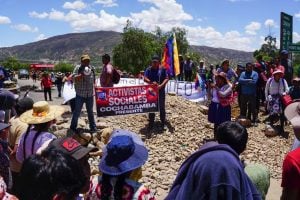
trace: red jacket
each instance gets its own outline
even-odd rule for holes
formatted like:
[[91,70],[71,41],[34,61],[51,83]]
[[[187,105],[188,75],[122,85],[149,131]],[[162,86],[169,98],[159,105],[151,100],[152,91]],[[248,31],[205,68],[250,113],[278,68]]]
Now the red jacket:
[[43,77],[41,81],[41,85],[45,88],[51,88],[52,84],[52,82],[50,78],[49,77],[45,78],[47,77]]

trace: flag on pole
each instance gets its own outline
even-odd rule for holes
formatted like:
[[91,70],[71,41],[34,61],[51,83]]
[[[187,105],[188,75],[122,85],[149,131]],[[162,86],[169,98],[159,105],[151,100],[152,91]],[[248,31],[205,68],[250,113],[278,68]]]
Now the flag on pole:
[[180,73],[179,61],[178,54],[176,39],[175,33],[172,34],[174,35],[172,35],[168,38],[164,48],[163,56],[162,60],[162,64],[166,69],[169,75],[169,76],[173,77],[179,75]]

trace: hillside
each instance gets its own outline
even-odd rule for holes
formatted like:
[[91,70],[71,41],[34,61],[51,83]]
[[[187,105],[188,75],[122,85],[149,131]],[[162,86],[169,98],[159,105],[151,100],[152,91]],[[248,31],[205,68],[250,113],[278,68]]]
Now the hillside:
[[221,61],[225,58],[226,58],[230,59],[231,63],[235,63],[236,65],[239,61],[240,62],[244,63],[253,61],[253,52],[248,52],[236,50],[221,48],[216,48],[204,46],[191,46],[191,48],[193,51],[201,53],[206,59],[209,63],[216,64],[220,64]]
[[[92,58],[92,62],[97,64],[101,62],[101,55],[104,53],[111,53],[114,46],[120,43],[122,38],[122,34],[117,32],[109,31],[95,31],[97,32],[74,33],[56,36],[40,41],[12,47],[0,48],[0,60],[7,58],[5,57],[13,56],[21,60],[28,60],[29,62],[48,61],[67,61],[73,63],[78,62],[82,53],[88,53]],[[225,58],[231,59],[233,63],[252,61],[252,53],[222,48],[216,48],[204,46],[190,46],[191,50],[198,52],[205,58],[206,62],[216,64]]]
[[56,36],[43,40],[36,42],[16,46],[7,48],[0,48],[0,60],[8,56],[13,56],[19,59],[24,60],[41,60],[60,61],[65,60],[69,62],[78,62],[83,52],[89,54],[93,59],[93,61],[98,60],[96,61],[100,62],[101,58],[100,56],[104,53],[111,53],[114,46],[121,41],[121,34],[117,32],[109,31],[99,31],[95,32],[79,33],[74,33]]

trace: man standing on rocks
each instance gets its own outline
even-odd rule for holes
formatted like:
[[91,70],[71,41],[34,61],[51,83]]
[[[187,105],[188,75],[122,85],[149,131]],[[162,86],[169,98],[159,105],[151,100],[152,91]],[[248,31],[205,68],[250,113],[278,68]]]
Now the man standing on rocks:
[[[257,117],[256,108],[256,99],[257,95],[256,93],[257,89],[258,73],[254,71],[253,70],[253,64],[251,63],[247,63],[246,66],[246,71],[242,72],[239,78],[239,84],[241,88],[240,93],[241,91],[240,101],[241,99],[240,108],[240,114],[242,117],[246,117],[246,115],[249,120],[251,120],[251,114],[252,116],[252,122],[254,126],[257,126],[257,120],[256,122]],[[248,115],[247,113],[248,110]]]
[[73,113],[71,124],[70,128],[73,133],[75,132],[76,133],[78,121],[84,103],[86,104],[86,108],[88,115],[89,124],[90,130],[92,133],[97,131],[96,125],[93,112],[94,92],[95,74],[94,69],[90,64],[90,58],[87,54],[81,56],[81,65],[75,67],[72,77],[74,81],[75,85],[76,96],[75,99],[75,110]]
[[101,87],[113,87],[113,80],[112,82],[113,74],[113,67],[110,62],[110,56],[108,54],[104,54],[102,57],[103,66],[101,75],[100,76],[100,81]]
[[184,68],[185,81],[187,81],[191,82],[192,80],[192,74],[193,70],[195,67],[195,66],[190,56],[187,56],[187,60],[184,63],[183,69]]
[[[149,84],[154,84],[158,86],[159,92],[159,106],[161,125],[164,130],[165,128],[166,113],[165,110],[165,86],[167,83],[169,79],[166,69],[162,66],[160,66],[160,61],[159,57],[156,55],[152,57],[152,61],[151,66],[147,68],[145,72],[144,81]],[[153,126],[155,118],[155,113],[149,113],[149,124],[148,128],[152,130]]]

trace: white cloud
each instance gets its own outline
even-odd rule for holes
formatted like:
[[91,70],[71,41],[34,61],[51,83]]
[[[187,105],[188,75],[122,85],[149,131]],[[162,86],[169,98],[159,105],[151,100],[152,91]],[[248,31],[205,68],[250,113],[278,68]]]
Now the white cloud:
[[272,19],[267,19],[264,23],[265,26],[268,27],[277,27],[277,26],[274,20]]
[[56,20],[64,20],[65,15],[64,14],[63,12],[55,10],[56,9],[52,9],[50,13],[49,14],[49,19]]
[[[139,12],[132,13],[128,16],[118,16],[105,12],[107,11],[102,10],[98,13],[88,12],[90,13],[83,13],[79,11],[72,10],[68,12],[63,12],[53,9],[48,14],[48,19],[67,22],[75,32],[85,31],[108,30],[122,32],[123,28],[128,20],[132,21],[133,25],[146,31],[151,32],[158,26],[164,31],[170,31],[171,28],[176,27],[181,27],[187,29],[187,38],[190,44],[195,45],[202,45],[235,49],[247,51],[253,51],[257,43],[256,36],[251,36],[247,37],[234,30],[223,33],[220,32],[213,27],[193,27],[185,25],[185,21],[193,20],[192,16],[184,11],[182,5],[173,0],[138,0],[139,2],[144,3],[151,4],[150,7]],[[258,30],[258,24],[253,24],[250,29]]]
[[118,3],[117,5],[116,0],[97,0],[93,3],[98,4],[102,4],[104,8],[105,7],[111,7],[118,6]]
[[[296,19],[297,18],[300,18],[300,12],[299,12],[295,14]],[[300,1],[300,0],[299,0],[299,1]]]
[[77,0],[73,2],[65,2],[63,6],[63,8],[67,9],[78,10],[82,10],[86,8],[87,6],[85,3],[80,0]]
[[30,27],[29,25],[25,24],[17,24],[19,25],[15,25],[11,26],[12,28],[22,32],[38,32],[38,28],[36,27]]
[[245,27],[245,32],[250,35],[256,35],[256,33],[259,29],[260,31],[261,25],[259,22],[252,22],[246,26]]
[[43,34],[39,34],[35,39],[35,41],[38,41],[43,40],[48,38]]
[[295,43],[300,42],[300,34],[296,32],[293,32],[293,43]]
[[184,28],[188,30],[187,37],[188,40],[191,45],[204,45],[214,47],[218,47],[248,51],[252,51],[254,50],[253,43],[253,38],[247,37],[242,36],[238,31],[230,31],[223,34],[216,30],[212,27],[203,28],[199,26],[197,27],[191,27],[185,26]]
[[10,24],[11,22],[10,18],[9,18],[5,16],[0,16],[0,24]]
[[141,12],[137,13],[131,13],[131,16],[135,25],[143,29],[148,30],[154,30],[157,26],[161,27],[163,31],[170,30],[170,28],[174,27],[175,26],[182,26],[184,21],[191,20],[194,18],[189,14],[184,11],[182,5],[177,3],[175,0],[137,0],[140,2],[145,3],[149,3],[154,4],[155,7],[151,7],[147,10],[142,10]]
[[35,18],[43,19],[48,17],[48,13],[44,12],[42,13],[38,13],[35,11],[33,11],[29,13],[29,16]]

